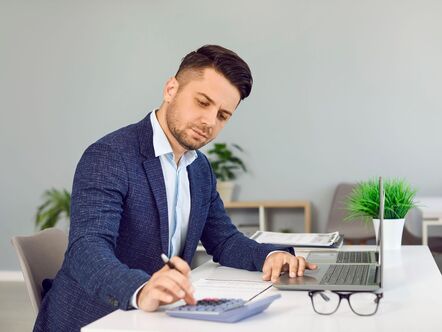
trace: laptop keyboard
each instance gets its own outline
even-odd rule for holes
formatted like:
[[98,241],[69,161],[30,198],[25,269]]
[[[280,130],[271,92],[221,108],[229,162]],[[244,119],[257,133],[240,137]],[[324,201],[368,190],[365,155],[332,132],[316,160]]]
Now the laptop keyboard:
[[337,262],[338,263],[370,263],[370,252],[366,251],[367,252],[361,251],[357,252],[351,251],[342,251],[338,253]]
[[330,266],[320,282],[320,284],[325,285],[363,285],[367,284],[369,265],[330,265]]

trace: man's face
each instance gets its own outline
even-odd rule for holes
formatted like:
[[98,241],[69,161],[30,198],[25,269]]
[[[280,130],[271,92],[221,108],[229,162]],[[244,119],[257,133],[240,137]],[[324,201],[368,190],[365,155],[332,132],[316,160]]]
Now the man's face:
[[[167,125],[170,131],[179,144],[186,150],[193,150],[198,149],[207,144],[215,138],[233,114],[240,100],[240,94],[236,87],[229,82],[226,78],[211,68],[205,68],[202,76],[192,79],[175,90],[171,89],[169,101],[167,105],[166,119]],[[179,84],[174,78],[166,84],[166,94],[167,92],[167,84]]]

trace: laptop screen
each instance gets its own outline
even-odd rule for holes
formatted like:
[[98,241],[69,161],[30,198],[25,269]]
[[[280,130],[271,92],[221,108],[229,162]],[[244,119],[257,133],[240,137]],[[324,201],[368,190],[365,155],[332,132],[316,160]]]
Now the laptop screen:
[[385,197],[385,193],[383,185],[382,177],[379,177],[379,200],[380,204],[379,209],[379,224],[378,235],[376,243],[378,255],[379,273],[379,277],[380,287],[382,287],[383,277],[383,229],[384,211]]

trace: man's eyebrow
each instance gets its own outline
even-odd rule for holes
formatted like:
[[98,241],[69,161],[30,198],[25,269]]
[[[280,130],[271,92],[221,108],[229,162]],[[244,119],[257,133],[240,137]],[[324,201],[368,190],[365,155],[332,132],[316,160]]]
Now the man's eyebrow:
[[[211,104],[215,104],[215,102],[208,96],[204,93],[202,92],[197,92],[197,94],[201,95],[207,99]],[[220,109],[220,111],[228,113],[231,117],[232,116],[232,112],[229,111],[225,109]]]

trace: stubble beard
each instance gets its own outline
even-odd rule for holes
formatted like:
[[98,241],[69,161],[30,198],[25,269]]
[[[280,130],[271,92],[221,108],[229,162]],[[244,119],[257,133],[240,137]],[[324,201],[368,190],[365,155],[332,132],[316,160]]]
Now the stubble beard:
[[166,122],[169,129],[172,134],[176,140],[184,149],[189,150],[195,150],[199,149],[207,144],[214,139],[209,138],[204,141],[200,143],[192,139],[186,132],[187,129],[191,130],[192,127],[194,127],[206,134],[207,134],[207,129],[202,129],[195,125],[190,124],[186,124],[186,125],[182,130],[178,126],[178,121],[176,115],[179,112],[176,108],[175,101],[173,101],[168,107],[166,114]]

